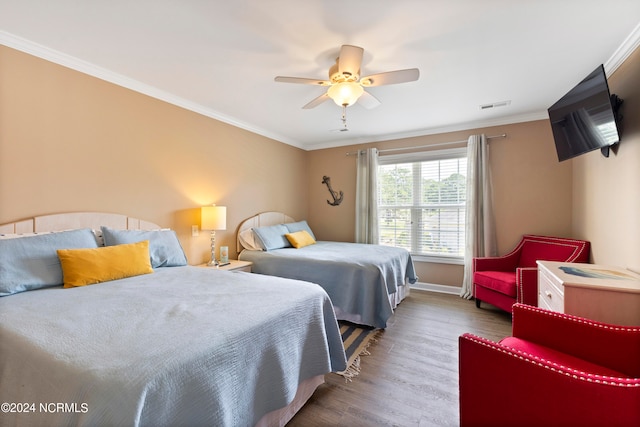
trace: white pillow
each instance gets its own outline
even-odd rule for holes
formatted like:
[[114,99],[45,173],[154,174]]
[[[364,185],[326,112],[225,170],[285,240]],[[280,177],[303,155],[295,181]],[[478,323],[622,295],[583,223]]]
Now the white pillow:
[[20,233],[18,234],[14,233],[10,233],[0,234],[0,239],[13,239],[18,238],[27,237],[45,234],[50,234],[54,232],[39,232],[37,233],[31,232],[29,233]]
[[243,231],[239,234],[238,238],[241,244],[245,249],[249,250],[258,251],[262,251],[263,249],[259,242],[258,242],[252,229],[247,230]]
[[[70,231],[73,229],[67,229],[69,230],[51,231],[38,232],[22,233],[17,234],[15,233],[6,233],[4,234],[0,233],[0,240],[5,239],[10,239],[26,237],[46,234],[57,233],[65,231]],[[92,229],[95,236],[97,244],[101,247],[105,246],[104,241],[102,230],[98,229]]]

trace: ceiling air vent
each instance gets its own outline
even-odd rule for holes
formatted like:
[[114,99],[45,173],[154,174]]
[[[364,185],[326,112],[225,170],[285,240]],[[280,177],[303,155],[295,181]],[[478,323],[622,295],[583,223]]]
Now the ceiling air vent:
[[507,100],[508,101],[503,101],[480,105],[479,108],[482,110],[486,110],[494,108],[507,106],[510,105],[511,101]]

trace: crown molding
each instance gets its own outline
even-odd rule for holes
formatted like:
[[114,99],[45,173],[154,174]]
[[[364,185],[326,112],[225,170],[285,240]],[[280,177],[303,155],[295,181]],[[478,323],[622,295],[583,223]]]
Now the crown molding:
[[[393,134],[381,135],[376,137],[366,136],[344,140],[337,140],[324,143],[312,144],[303,144],[279,134],[267,131],[203,106],[141,82],[111,71],[91,63],[33,42],[4,31],[0,31],[0,44],[94,77],[208,117],[297,148],[309,151],[313,150],[365,143],[376,142],[435,134],[539,120],[548,118],[547,111],[507,117],[490,121],[482,121],[470,122],[448,126],[424,129]],[[607,75],[611,75],[640,45],[640,25],[639,23],[604,65]]]
[[261,129],[221,113],[136,80],[111,71],[91,63],[33,42],[4,31],[0,31],[0,44],[48,61],[111,83],[151,97],[202,115],[266,137],[299,148],[304,149],[303,145],[284,136]]
[[381,135],[374,137],[368,136],[330,142],[314,144],[307,144],[305,149],[309,151],[330,148],[360,144],[386,141],[416,137],[452,132],[469,130],[508,125],[533,121],[548,119],[548,115],[547,110],[543,111],[505,117],[489,120],[465,122],[448,126],[429,128],[399,133]]
[[620,66],[640,45],[640,23],[639,23],[608,60],[604,65],[605,71],[608,77],[609,76],[614,73]]

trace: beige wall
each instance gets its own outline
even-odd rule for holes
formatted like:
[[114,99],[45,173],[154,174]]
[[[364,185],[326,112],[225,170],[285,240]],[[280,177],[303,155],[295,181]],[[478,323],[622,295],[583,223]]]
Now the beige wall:
[[600,264],[620,266],[640,270],[640,86],[640,48],[633,53],[608,79],[611,94],[616,94],[624,100],[621,110],[624,117],[622,137],[616,154],[611,154],[609,158],[604,158],[598,150],[574,159],[574,174],[573,201],[574,205],[573,222],[574,234],[592,241],[592,262]]
[[[547,120],[306,152],[0,45],[0,224],[31,216],[66,211],[105,211],[127,214],[177,229],[191,263],[200,263],[208,257],[208,233],[194,239],[190,235],[191,224],[198,224],[197,207],[212,203],[228,206],[228,228],[217,234],[218,245],[228,245],[235,256],[235,230],[240,221],[258,212],[279,209],[298,219],[307,218],[319,239],[352,241],[354,233],[355,158],[345,153],[370,145],[381,149],[425,145],[466,139],[472,133],[507,134],[507,138],[491,141],[491,166],[493,175],[499,254],[510,250],[524,232],[585,238],[593,241],[592,261],[640,268],[640,222],[636,219],[640,208],[640,120],[639,55],[638,51],[610,77],[611,90],[624,98],[624,136],[617,155],[605,160],[597,151],[563,163],[557,162],[550,127]],[[462,266],[418,263],[417,268],[422,282],[459,286],[462,279]],[[345,192],[341,206],[328,206],[329,193],[322,183],[323,175],[331,176],[333,190]]]
[[208,232],[192,239],[191,224],[199,224],[197,207],[213,203],[228,206],[227,230],[217,232],[217,245],[229,245],[231,257],[235,254],[235,230],[241,220],[261,211],[282,210],[296,217],[304,217],[307,210],[307,152],[289,146],[20,52],[0,45],[0,223],[10,222],[35,215],[71,211],[103,211],[126,214],[173,228],[178,232],[191,264],[208,259]]
[[[492,139],[490,143],[490,158],[493,181],[497,229],[498,253],[504,254],[515,246],[522,234],[529,233],[571,237],[572,203],[572,171],[571,162],[558,163],[548,120],[543,120],[511,125],[478,129],[353,146],[311,151],[309,155],[309,223],[319,238],[329,240],[353,241],[355,221],[356,158],[345,154],[370,145],[380,149],[419,146],[455,141],[466,140],[470,134],[483,133],[489,136],[507,133],[507,138]],[[457,286],[462,282],[462,266],[418,262],[416,266],[421,282]],[[334,190],[343,190],[345,194],[342,204],[336,207],[328,205],[329,191],[321,183],[323,174],[330,176]]]

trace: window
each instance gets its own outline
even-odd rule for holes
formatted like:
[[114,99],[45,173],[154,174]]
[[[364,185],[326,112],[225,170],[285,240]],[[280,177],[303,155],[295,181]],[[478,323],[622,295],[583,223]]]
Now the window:
[[380,244],[405,248],[419,258],[425,257],[434,261],[458,263],[462,262],[464,257],[465,233],[466,175],[467,168],[466,148],[421,153],[381,156],[379,160],[378,175],[378,220]]

